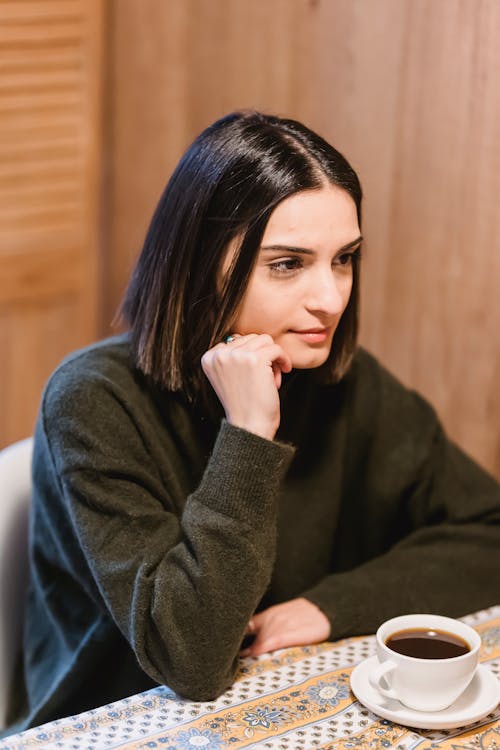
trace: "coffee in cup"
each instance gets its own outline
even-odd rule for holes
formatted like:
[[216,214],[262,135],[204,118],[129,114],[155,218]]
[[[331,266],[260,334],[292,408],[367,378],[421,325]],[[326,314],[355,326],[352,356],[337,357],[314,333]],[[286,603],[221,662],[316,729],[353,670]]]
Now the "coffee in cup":
[[377,631],[377,653],[379,664],[369,676],[370,684],[385,697],[398,700],[410,708],[421,711],[438,711],[448,707],[463,693],[473,678],[477,665],[481,640],[477,632],[470,627],[455,619],[434,615],[417,614],[397,617],[383,623]]
[[471,650],[469,644],[462,638],[446,631],[428,628],[412,628],[393,633],[385,642],[388,648],[399,653],[416,658],[431,659],[443,659],[452,658],[463,655]]

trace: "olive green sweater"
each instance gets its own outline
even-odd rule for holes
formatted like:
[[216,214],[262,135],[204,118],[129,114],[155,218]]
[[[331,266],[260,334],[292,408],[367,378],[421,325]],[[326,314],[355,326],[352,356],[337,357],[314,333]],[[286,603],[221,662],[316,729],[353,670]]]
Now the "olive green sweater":
[[31,533],[31,578],[25,638],[24,671],[27,708],[18,729],[78,712],[163,683],[192,700],[210,700],[226,689],[234,678],[244,630],[253,611],[302,595],[318,605],[331,621],[332,639],[374,631],[383,619],[406,612],[425,611],[457,616],[500,602],[500,486],[446,439],[431,407],[388,374],[369,354],[359,349],[349,374],[336,386],[317,385],[313,371],[293,372],[281,389],[282,423],[275,442],[266,440],[224,422],[214,425],[177,395],[154,388],[132,365],[126,334],[100,343],[69,356],[51,378],[44,393],[36,434],[33,470],[34,494]]

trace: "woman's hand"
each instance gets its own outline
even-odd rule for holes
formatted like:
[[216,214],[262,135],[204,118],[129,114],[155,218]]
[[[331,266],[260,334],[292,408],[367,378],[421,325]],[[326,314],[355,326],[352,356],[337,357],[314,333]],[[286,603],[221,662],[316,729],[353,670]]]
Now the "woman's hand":
[[220,343],[206,352],[201,359],[202,367],[224,408],[227,420],[232,424],[271,440],[274,438],[280,422],[280,404],[278,390],[281,384],[281,374],[292,369],[291,359],[282,348],[276,344],[269,334],[250,334],[243,336],[237,336],[229,343]]
[[246,631],[246,635],[255,635],[255,639],[249,647],[240,652],[240,656],[255,656],[282,648],[296,646],[308,645],[326,640],[330,635],[331,628],[328,618],[316,605],[304,598],[297,598],[271,607],[253,616]]

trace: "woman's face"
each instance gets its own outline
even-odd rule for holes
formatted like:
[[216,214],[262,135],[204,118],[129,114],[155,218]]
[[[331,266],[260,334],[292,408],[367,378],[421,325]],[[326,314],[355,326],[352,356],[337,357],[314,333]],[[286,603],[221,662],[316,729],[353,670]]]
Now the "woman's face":
[[[328,359],[335,331],[349,300],[353,278],[353,255],[358,253],[361,240],[355,203],[346,191],[329,185],[318,189],[299,192],[282,201],[272,213],[266,228],[253,272],[231,331],[243,335],[251,333],[267,333],[289,354],[293,367],[300,369],[318,367]],[[225,266],[232,256],[230,248]]]

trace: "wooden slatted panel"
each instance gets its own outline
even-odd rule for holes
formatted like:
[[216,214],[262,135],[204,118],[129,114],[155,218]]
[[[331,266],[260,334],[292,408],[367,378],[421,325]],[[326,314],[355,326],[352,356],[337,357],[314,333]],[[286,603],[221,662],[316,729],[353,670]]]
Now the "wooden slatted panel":
[[43,384],[53,368],[67,352],[94,339],[98,334],[98,207],[100,176],[100,100],[102,3],[98,0],[0,0],[0,337],[2,357],[0,361],[0,445],[4,445],[31,432]]
[[[2,136],[0,143],[0,233],[14,231],[19,235],[32,225],[38,226],[39,222],[56,226],[81,224],[85,205],[85,185],[82,175],[85,145],[81,137],[81,120],[85,94],[86,72],[82,62],[82,36],[85,21],[81,2],[24,2],[0,2],[0,27],[2,31],[2,43],[0,47],[0,116]],[[58,188],[61,174],[65,177],[64,189]],[[46,124],[40,128],[39,115],[45,115]],[[48,53],[51,61],[50,67],[43,66]],[[8,242],[3,242],[0,251],[8,250]]]

